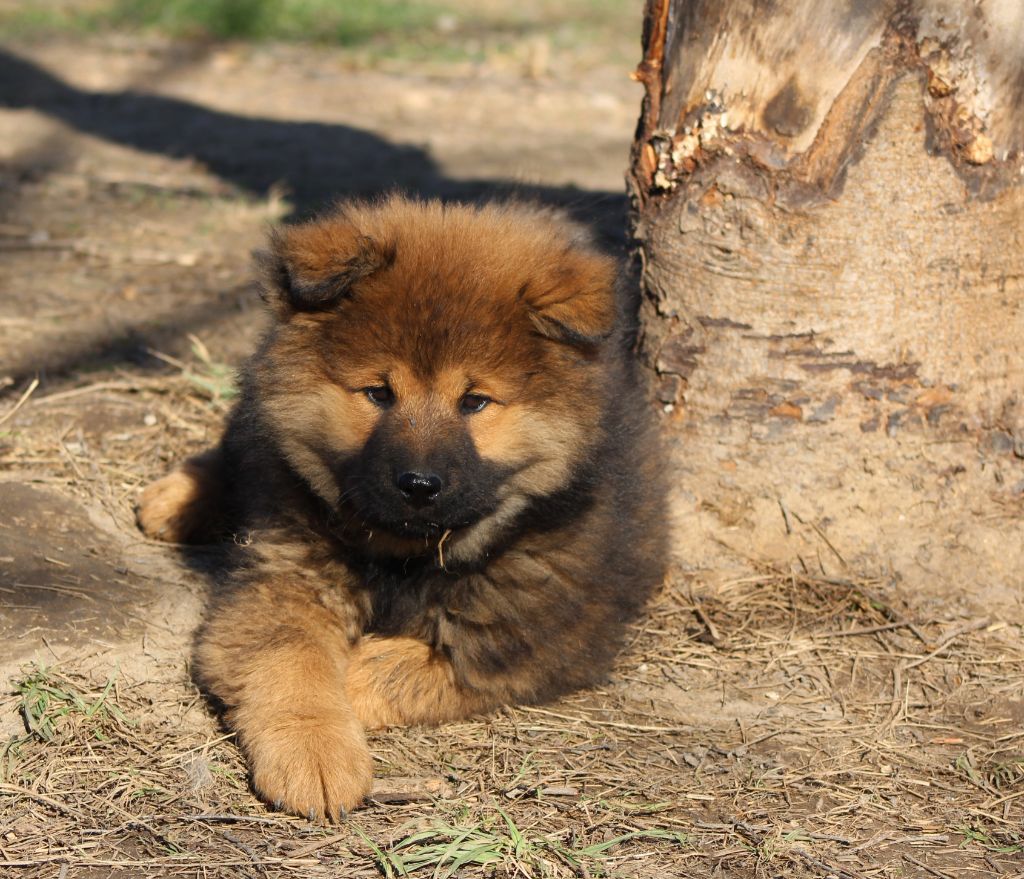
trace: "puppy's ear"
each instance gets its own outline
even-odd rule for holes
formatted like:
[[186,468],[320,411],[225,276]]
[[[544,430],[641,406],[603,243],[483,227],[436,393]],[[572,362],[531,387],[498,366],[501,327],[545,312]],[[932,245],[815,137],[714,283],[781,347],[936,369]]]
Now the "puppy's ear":
[[276,309],[280,317],[286,317],[294,311],[307,312],[328,309],[350,293],[355,284],[392,263],[395,255],[394,245],[363,234],[344,214],[325,221],[318,221],[290,227],[282,227],[271,233],[268,250],[258,252],[255,257],[262,279],[264,299]]
[[596,253],[570,249],[546,273],[541,275],[542,280],[532,280],[523,286],[519,294],[530,310],[530,317],[537,331],[547,338],[584,348],[596,346],[613,332],[616,317],[615,296],[617,273],[613,260]]

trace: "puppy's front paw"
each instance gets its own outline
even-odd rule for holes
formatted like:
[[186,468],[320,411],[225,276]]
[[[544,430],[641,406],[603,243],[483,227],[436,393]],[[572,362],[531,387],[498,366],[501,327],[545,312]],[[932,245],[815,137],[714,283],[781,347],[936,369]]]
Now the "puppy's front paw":
[[249,724],[242,741],[250,761],[253,784],[260,797],[276,808],[316,820],[338,820],[361,803],[370,790],[372,782],[372,761],[361,726],[350,711],[320,711],[312,716],[293,715],[274,719],[267,726],[254,728]]
[[135,512],[138,526],[149,538],[179,543],[183,543],[202,536],[202,532],[208,528],[217,491],[216,472],[216,453],[210,452],[184,462],[182,466],[146,487],[141,495]]

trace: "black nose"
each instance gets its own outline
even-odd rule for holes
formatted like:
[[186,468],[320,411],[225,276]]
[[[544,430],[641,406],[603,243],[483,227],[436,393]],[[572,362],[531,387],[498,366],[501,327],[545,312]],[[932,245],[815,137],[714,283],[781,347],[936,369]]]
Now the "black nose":
[[397,477],[396,484],[412,505],[417,507],[430,504],[441,491],[443,484],[441,478],[435,474],[426,474],[414,472],[404,472]]

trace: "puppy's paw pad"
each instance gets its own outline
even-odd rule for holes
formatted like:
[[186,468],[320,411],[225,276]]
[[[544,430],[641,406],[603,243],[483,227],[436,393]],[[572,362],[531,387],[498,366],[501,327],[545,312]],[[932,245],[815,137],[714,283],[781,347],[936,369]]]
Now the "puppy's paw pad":
[[346,717],[328,721],[294,720],[276,723],[273,728],[245,737],[252,771],[253,784],[258,794],[277,809],[305,817],[312,821],[338,821],[365,799],[372,786],[372,761],[362,730],[353,718]]
[[202,482],[193,470],[180,469],[174,471],[146,487],[140,497],[136,510],[137,523],[147,537],[172,542],[184,542],[195,530],[200,517],[199,503],[202,496]]

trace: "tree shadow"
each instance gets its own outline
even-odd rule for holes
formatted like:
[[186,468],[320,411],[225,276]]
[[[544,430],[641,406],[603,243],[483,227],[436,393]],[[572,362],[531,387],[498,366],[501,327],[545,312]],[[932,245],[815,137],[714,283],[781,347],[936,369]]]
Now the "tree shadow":
[[347,126],[310,122],[284,121],[242,116],[214,110],[183,100],[138,91],[94,92],[75,88],[32,62],[0,50],[0,106],[13,109],[33,108],[87,134],[135,149],[199,163],[221,179],[249,193],[263,195],[274,185],[284,185],[293,197],[299,213],[306,213],[322,204],[334,194],[367,195],[387,186],[425,192],[437,189],[442,181],[432,160],[420,149],[392,144],[371,133]]
[[[0,108],[37,110],[85,134],[142,151],[196,162],[240,192],[263,198],[274,188],[283,188],[294,206],[292,218],[306,217],[341,197],[370,196],[396,189],[413,195],[467,201],[514,197],[557,206],[591,229],[598,245],[619,256],[623,252],[626,200],[623,193],[582,191],[572,187],[526,185],[497,180],[463,181],[446,176],[426,151],[416,146],[392,142],[367,131],[346,125],[249,117],[215,110],[188,101],[135,90],[96,92],[77,88],[16,53],[0,49]],[[5,368],[17,383],[41,367],[54,374],[140,358],[141,340],[130,330],[118,338],[99,338],[45,353],[42,362],[9,363]],[[205,320],[223,317],[225,307],[211,302],[208,310],[187,309],[177,313],[169,330],[197,331]],[[54,143],[58,153],[50,163],[42,154],[32,172],[37,178],[52,171],[67,151]]]
[[[251,194],[264,195],[274,186],[284,186],[299,216],[308,215],[342,196],[370,196],[393,188],[414,194],[466,200],[513,195],[563,207],[605,238],[620,239],[625,199],[623,193],[582,191],[575,188],[516,184],[505,181],[460,181],[445,176],[421,147],[392,142],[367,131],[346,125],[249,117],[215,110],[187,101],[139,91],[95,92],[76,88],[24,58],[0,49],[0,107],[11,109],[33,108],[88,134],[139,150],[197,162],[221,179]],[[605,225],[614,216],[614,226]]]

